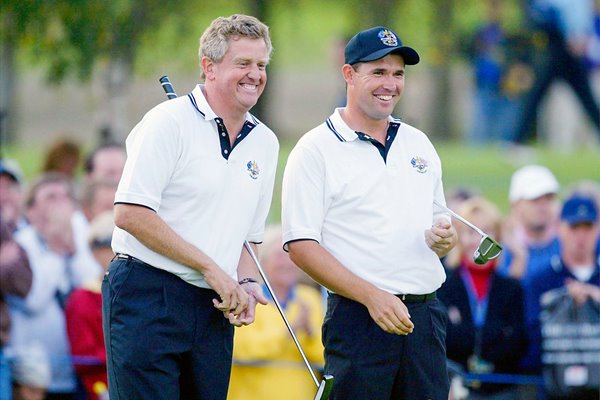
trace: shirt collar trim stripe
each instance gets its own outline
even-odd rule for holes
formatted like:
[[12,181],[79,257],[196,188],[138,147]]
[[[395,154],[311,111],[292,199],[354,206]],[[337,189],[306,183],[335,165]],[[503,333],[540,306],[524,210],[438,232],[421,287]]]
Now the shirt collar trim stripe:
[[327,126],[335,135],[341,142],[345,142],[346,141],[336,130],[332,123],[330,118],[329,117],[326,121],[326,124]]
[[190,100],[190,101],[196,110],[205,118],[206,116],[199,108],[197,104],[196,100],[193,94],[194,93],[190,93],[189,92],[188,97]]
[[[193,91],[188,94],[188,97],[193,106],[201,115],[205,120],[214,120],[219,118],[210,107],[205,98],[200,85],[198,85]],[[259,125],[261,123],[258,119],[248,112],[247,112],[245,116],[246,122],[255,126]],[[200,108],[201,106],[206,111],[202,111]],[[200,100],[200,103],[197,101]]]

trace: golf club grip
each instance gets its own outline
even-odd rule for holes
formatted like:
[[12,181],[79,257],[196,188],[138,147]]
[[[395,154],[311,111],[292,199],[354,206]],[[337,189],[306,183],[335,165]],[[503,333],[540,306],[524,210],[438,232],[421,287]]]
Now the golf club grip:
[[168,76],[164,74],[159,80],[169,100],[177,97],[177,95],[172,85]]
[[258,271],[262,278],[275,304],[283,319],[285,324],[295,343],[303,360],[307,367],[314,381],[314,382],[318,389],[320,386],[319,382],[315,374],[312,369],[308,360],[286,316],[283,309],[278,300],[268,280],[264,271],[261,266],[259,261],[249,243],[246,239],[244,242],[244,246],[253,260],[256,266]]
[[466,225],[474,230],[482,236],[487,236],[483,231],[468,221],[458,214],[453,211],[447,207],[440,204],[436,201],[434,199],[433,203],[440,208],[445,211],[450,213],[453,216]]

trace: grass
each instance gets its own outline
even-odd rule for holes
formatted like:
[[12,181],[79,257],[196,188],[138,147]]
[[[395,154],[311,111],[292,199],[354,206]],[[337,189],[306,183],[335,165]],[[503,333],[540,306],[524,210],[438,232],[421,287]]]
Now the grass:
[[[526,163],[534,163],[544,165],[551,169],[562,186],[563,192],[571,185],[582,180],[589,180],[600,184],[600,153],[597,148],[585,148],[570,152],[560,151],[542,147],[533,147],[529,155],[493,146],[473,148],[457,142],[433,141],[443,163],[444,183],[446,192],[458,187],[464,187],[476,190],[498,205],[505,214],[509,207],[507,196],[511,176],[514,171]],[[3,156],[17,160],[22,168],[27,182],[39,172],[45,149],[33,146],[24,147],[14,146],[3,146]],[[280,219],[281,181],[286,160],[295,140],[281,140],[280,159],[270,222],[277,223]]]
[[[519,152],[495,146],[477,147],[469,147],[462,143],[452,142],[437,142],[433,140],[443,165],[443,180],[446,193],[458,187],[470,188],[480,193],[497,205],[505,215],[509,209],[508,193],[511,175],[520,167],[529,163],[544,165],[552,171],[561,185],[563,193],[571,185],[584,180],[593,181],[600,185],[600,153],[597,148],[587,148],[569,152],[554,150],[544,147],[535,147],[526,152]],[[282,141],[278,174],[271,213],[271,222],[280,222],[281,181],[286,160],[294,143]]]

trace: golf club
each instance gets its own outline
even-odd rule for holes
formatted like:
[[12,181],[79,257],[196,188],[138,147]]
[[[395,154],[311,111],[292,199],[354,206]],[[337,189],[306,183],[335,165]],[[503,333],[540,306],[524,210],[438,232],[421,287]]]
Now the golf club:
[[473,255],[473,259],[476,264],[484,264],[488,261],[496,258],[501,254],[503,247],[499,243],[484,232],[479,228],[468,221],[447,207],[438,203],[434,199],[433,204],[449,213],[467,226],[476,231],[482,237],[477,249],[475,251]]
[[169,100],[177,97],[177,95],[170,81],[169,77],[167,75],[163,76],[159,79],[159,80]]
[[244,241],[244,246],[250,255],[256,265],[257,269],[263,280],[288,330],[293,339],[304,362],[311,375],[314,382],[318,389],[317,393],[314,398],[314,400],[324,400],[328,399],[333,383],[333,376],[329,375],[324,375],[323,379],[320,384],[291,326],[268,280],[264,271],[261,266],[259,261],[250,245],[248,241]]
[[[270,284],[261,266],[259,261],[250,245],[248,241],[244,241],[244,246],[253,260],[256,266],[258,271],[262,278],[292,338],[318,390],[313,400],[326,400],[328,399],[333,386],[334,377],[331,375],[324,375],[320,384],[298,340]],[[168,98],[171,99],[178,97],[172,85],[168,76],[164,75],[159,80]]]

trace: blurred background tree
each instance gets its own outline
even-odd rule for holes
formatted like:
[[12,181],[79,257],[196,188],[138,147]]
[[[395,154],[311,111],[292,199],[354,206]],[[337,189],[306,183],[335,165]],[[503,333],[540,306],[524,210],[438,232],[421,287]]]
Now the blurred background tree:
[[[77,79],[80,85],[90,85],[90,79],[95,77],[101,93],[95,107],[99,118],[94,129],[109,137],[129,131],[131,127],[126,117],[129,111],[126,95],[134,78],[152,75],[157,79],[157,65],[169,65],[169,71],[197,71],[198,63],[195,51],[201,31],[215,16],[236,13],[250,13],[267,23],[271,28],[275,49],[270,72],[323,69],[330,58],[330,40],[334,37],[349,37],[357,31],[376,25],[388,25],[398,32],[404,41],[419,50],[425,67],[431,70],[434,111],[431,115],[431,134],[452,136],[452,103],[450,88],[450,67],[459,57],[455,49],[463,33],[473,29],[480,17],[481,2],[477,0],[348,0],[344,1],[296,0],[225,0],[203,1],[181,0],[164,1],[154,0],[114,0],[110,1],[76,0],[3,0],[0,12],[2,55],[0,74],[2,97],[0,108],[2,121],[0,134],[3,142],[15,140],[15,82],[19,74],[24,74],[33,69],[42,69],[47,80],[57,86]],[[271,116],[263,111],[280,74],[270,74],[270,86],[253,112],[269,124]],[[511,9],[519,10],[519,0],[505,0]]]

